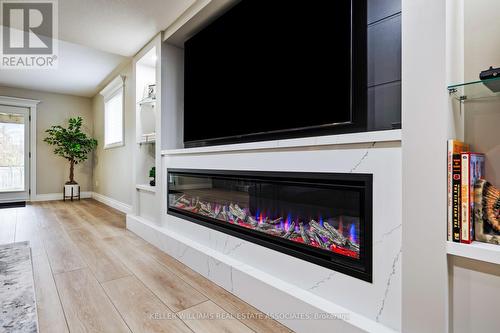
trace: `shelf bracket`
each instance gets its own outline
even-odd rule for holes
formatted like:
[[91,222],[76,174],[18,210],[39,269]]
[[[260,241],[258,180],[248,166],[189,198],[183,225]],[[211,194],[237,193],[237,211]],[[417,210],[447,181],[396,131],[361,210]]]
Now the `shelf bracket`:
[[456,99],[461,102],[463,102],[467,100],[467,96],[465,95],[457,95],[458,91],[458,89],[456,88],[448,88],[448,92],[450,96],[452,96]]

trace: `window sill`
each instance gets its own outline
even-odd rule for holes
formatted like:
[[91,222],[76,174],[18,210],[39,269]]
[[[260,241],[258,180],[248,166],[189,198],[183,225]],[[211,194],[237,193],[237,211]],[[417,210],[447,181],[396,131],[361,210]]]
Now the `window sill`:
[[104,147],[105,150],[115,148],[124,146],[124,143],[122,142],[116,142],[118,143],[114,143],[106,145]]

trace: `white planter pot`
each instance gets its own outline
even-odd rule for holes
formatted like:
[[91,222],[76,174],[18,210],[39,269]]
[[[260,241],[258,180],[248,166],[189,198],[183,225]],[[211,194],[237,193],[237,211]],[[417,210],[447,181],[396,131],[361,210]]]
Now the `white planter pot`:
[[64,191],[63,195],[66,199],[67,198],[73,197],[71,198],[79,197],[80,193],[80,186],[77,184],[68,184],[64,185]]

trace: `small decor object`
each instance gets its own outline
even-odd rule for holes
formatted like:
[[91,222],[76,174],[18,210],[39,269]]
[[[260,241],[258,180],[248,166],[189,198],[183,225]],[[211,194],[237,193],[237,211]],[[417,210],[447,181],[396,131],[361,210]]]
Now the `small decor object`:
[[148,86],[147,84],[146,92],[144,98],[151,99],[153,100],[156,99],[156,84],[149,84]]
[[88,137],[81,129],[83,119],[79,117],[68,119],[68,129],[58,125],[53,126],[45,131],[48,135],[44,140],[47,144],[55,146],[54,153],[68,160],[70,164],[69,180],[65,183],[63,195],[63,199],[70,196],[72,201],[74,196],[80,198],[80,188],[78,184],[74,179],[74,165],[83,162],[88,159],[88,154],[96,148],[98,143],[97,140]]
[[155,140],[155,134],[153,131],[152,133],[148,133],[142,134],[142,139],[143,137],[144,142],[154,142]]
[[149,177],[154,179],[150,180],[150,184],[151,186],[155,186],[155,180],[156,176],[155,167],[152,167],[149,172]]
[[493,68],[491,65],[488,69],[480,72],[479,77],[482,81],[486,80],[488,81],[482,83],[494,93],[500,92],[500,80],[492,80],[490,79],[500,78],[500,68]]
[[475,231],[475,239],[479,241],[496,244],[500,244],[500,190],[484,179],[480,179],[475,185]]

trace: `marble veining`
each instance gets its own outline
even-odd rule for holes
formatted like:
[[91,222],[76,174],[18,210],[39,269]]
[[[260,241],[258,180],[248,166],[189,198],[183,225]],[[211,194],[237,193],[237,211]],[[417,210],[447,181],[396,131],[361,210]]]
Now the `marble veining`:
[[0,303],[1,307],[0,320],[0,331],[14,333],[24,333],[37,332],[37,317],[33,279],[33,273],[31,259],[31,254],[28,242],[22,242],[0,246]]
[[[241,242],[234,245],[234,246],[230,248],[223,251],[224,254],[230,254],[237,250],[239,248],[243,245],[243,242]],[[225,247],[226,249],[226,246]]]
[[230,267],[230,291],[233,292],[234,292],[234,288],[233,273],[233,267]]
[[376,144],[376,142],[373,142],[369,148],[366,151],[359,161],[350,169],[349,173],[353,173],[361,164],[368,156],[371,148],[374,148]]
[[212,265],[216,266],[213,268],[220,266],[221,262],[212,257],[207,256],[207,277],[211,277],[212,275],[212,271],[211,267]]
[[324,284],[332,279],[336,274],[336,272],[331,272],[328,276],[323,279],[320,280],[314,283],[308,290],[313,290],[320,287],[323,283]]
[[379,239],[373,242],[373,245],[375,245],[383,242],[385,238],[389,236],[394,233],[394,232],[399,230],[402,226],[402,223],[399,224],[393,228],[392,228],[388,231],[383,233]]
[[392,269],[387,280],[387,282],[383,298],[376,317],[376,321],[378,322],[380,321],[380,317],[383,313],[387,296],[391,287],[391,281],[393,277],[396,273],[396,267],[402,253],[401,249],[397,254],[393,261],[392,268]]
[[182,249],[180,254],[178,255],[176,259],[180,260],[181,259],[184,257],[189,249],[189,247],[185,246],[184,245],[183,249]]
[[[170,231],[187,239],[185,244],[194,245],[199,244],[230,258],[221,264],[207,263],[206,258],[214,253],[202,253],[194,249],[187,251],[182,243],[176,246],[171,243],[162,246],[181,261],[202,274],[210,274],[210,279],[230,291],[240,293],[242,298],[247,289],[254,290],[255,281],[249,280],[241,284],[238,264],[244,264],[266,274],[262,276],[264,285],[269,277],[279,279],[292,287],[290,293],[302,296],[306,293],[345,308],[393,330],[399,331],[401,327],[401,264],[402,260],[401,247],[402,214],[401,207],[401,147],[399,142],[367,142],[350,145],[348,144],[337,147],[328,146],[290,149],[275,149],[271,151],[235,151],[230,154],[224,153],[173,155],[164,157],[164,164],[171,168],[190,168],[201,165],[206,169],[327,172],[356,172],[373,174],[373,282],[369,283],[304,261],[238,238],[165,214],[162,218],[163,225]],[[279,299],[266,299],[270,306],[279,303]],[[362,300],[352,294],[363,295]],[[249,293],[248,298],[259,296]],[[290,304],[283,304],[286,308]]]

